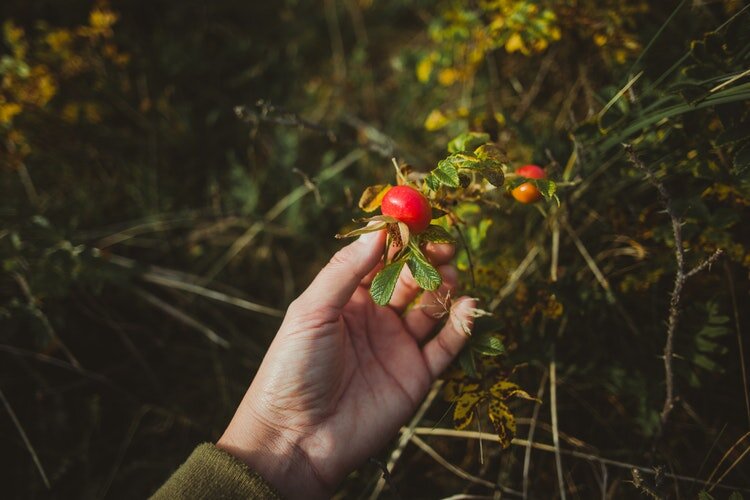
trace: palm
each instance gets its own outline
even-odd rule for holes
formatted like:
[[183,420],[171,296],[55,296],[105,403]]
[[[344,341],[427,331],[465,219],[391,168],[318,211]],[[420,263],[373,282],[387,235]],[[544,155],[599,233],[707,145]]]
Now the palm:
[[[356,465],[378,452],[415,410],[433,381],[446,367],[467,340],[454,318],[469,323],[473,300],[458,301],[451,310],[451,319],[433,339],[428,338],[440,321],[436,313],[445,312],[436,298],[447,294],[456,282],[455,269],[445,264],[452,255],[452,247],[427,251],[445,279],[443,285],[436,293],[424,293],[411,310],[403,312],[417,297],[419,289],[406,268],[387,307],[377,306],[368,294],[369,282],[379,261],[384,239],[382,233],[377,240],[355,243],[345,248],[323,269],[310,286],[288,309],[286,317],[233,421],[225,435],[228,449],[234,441],[254,438],[234,438],[234,429],[245,436],[241,422],[246,419],[271,429],[301,452],[323,489],[330,489]],[[247,461],[257,467],[266,467],[249,455]]]

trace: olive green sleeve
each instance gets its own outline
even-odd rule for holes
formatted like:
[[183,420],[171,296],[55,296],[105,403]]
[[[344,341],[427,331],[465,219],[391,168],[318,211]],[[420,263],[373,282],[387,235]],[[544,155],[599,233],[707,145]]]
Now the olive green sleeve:
[[258,474],[249,469],[244,463],[210,443],[205,443],[198,446],[186,461],[172,475],[151,498],[155,500],[190,499],[260,499],[281,500],[280,495]]

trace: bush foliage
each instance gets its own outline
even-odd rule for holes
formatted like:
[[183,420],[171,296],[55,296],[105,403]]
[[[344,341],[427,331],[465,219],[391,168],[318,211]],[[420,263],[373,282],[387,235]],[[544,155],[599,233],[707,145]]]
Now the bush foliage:
[[[0,460],[8,497],[141,498],[153,491],[199,442],[218,438],[257,367],[285,309],[339,245],[333,237],[365,213],[356,204],[363,189],[393,181],[392,157],[424,181],[448,215],[435,220],[456,239],[463,290],[480,299],[483,311],[468,348],[445,378],[444,399],[429,403],[416,438],[394,466],[391,484],[403,498],[434,498],[460,494],[524,493],[533,497],[626,498],[718,498],[750,492],[747,459],[750,407],[747,378],[750,244],[743,222],[750,214],[750,11],[739,1],[694,2],[477,0],[468,2],[409,0],[146,2],[11,0],[0,5],[0,400]],[[530,162],[544,167],[549,180],[535,181],[546,199],[526,206],[510,198],[514,169]],[[370,498],[383,471],[370,462],[340,486],[340,498]],[[472,475],[448,474],[434,454]],[[424,429],[482,431],[441,437]],[[469,412],[453,409],[460,398],[471,404]],[[543,444],[531,453],[523,440]]]

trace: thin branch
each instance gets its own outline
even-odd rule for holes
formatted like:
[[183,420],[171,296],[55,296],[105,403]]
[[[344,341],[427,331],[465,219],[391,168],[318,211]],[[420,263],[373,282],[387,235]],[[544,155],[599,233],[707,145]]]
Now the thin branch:
[[675,212],[672,200],[665,186],[639,158],[630,144],[623,144],[628,159],[635,167],[644,172],[647,180],[657,189],[660,198],[670,219],[673,234],[675,259],[677,268],[670,300],[667,331],[667,337],[664,349],[664,362],[666,389],[665,400],[660,416],[661,427],[659,433],[663,432],[675,403],[674,376],[673,369],[674,339],[679,320],[682,291],[687,280],[699,272],[710,267],[724,251],[718,249],[707,259],[690,270],[686,270],[685,261],[685,251],[683,246],[682,223]]
[[33,460],[35,465],[38,470],[47,489],[51,489],[50,483],[38,456],[34,448],[28,438],[23,428],[9,402],[6,398],[1,388],[0,390],[0,398],[13,423],[21,437],[25,445]]

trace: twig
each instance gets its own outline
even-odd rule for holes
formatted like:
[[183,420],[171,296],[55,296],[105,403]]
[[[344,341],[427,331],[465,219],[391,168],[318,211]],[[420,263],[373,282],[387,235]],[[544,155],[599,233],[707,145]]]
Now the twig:
[[710,267],[724,251],[719,247],[710,257],[690,270],[686,270],[685,261],[685,251],[683,247],[682,223],[674,211],[672,200],[663,183],[655,177],[654,173],[641,161],[630,144],[622,144],[630,162],[637,168],[643,171],[647,179],[657,190],[671,222],[675,249],[675,257],[677,268],[673,288],[670,299],[667,334],[664,352],[664,361],[666,388],[665,400],[660,416],[660,434],[663,432],[675,403],[674,376],[673,372],[674,338],[679,319],[682,291],[687,280],[699,272]]
[[[439,392],[445,380],[436,380],[427,396],[411,420],[407,427],[402,430],[398,443],[392,452],[386,465],[386,470],[392,470],[404,451],[414,433],[414,429],[419,423]],[[387,479],[384,475],[378,482],[375,487],[369,498],[371,500],[375,500],[381,493],[386,483]]]
[[[657,472],[652,468],[606,458],[575,450],[561,449],[559,453],[627,470],[635,469],[654,476]],[[459,438],[480,439],[476,431],[469,431],[440,428],[418,427],[414,429],[416,435],[425,435]],[[665,473],[663,477],[709,486],[709,482],[696,478],[679,474]],[[538,450],[554,453],[556,448],[552,445],[533,442],[530,446]],[[723,489],[750,493],[750,488],[743,488],[738,486],[717,484],[716,487]],[[500,437],[490,433],[483,433],[482,439],[500,443]],[[517,446],[529,446],[529,442],[523,439],[514,438],[511,443]]]
[[562,463],[560,451],[558,427],[557,415],[556,382],[556,364],[553,353],[553,358],[550,362],[549,372],[550,386],[551,419],[552,429],[552,434],[555,451],[555,457],[559,490],[561,499],[566,500],[566,494],[562,468]]
[[536,400],[531,419],[529,431],[527,437],[528,445],[527,445],[524,457],[523,474],[523,498],[528,499],[529,483],[529,479],[530,463],[532,446],[540,409],[542,404],[542,400],[545,390],[548,376],[548,372],[545,371],[540,382],[539,388],[536,395]]
[[378,483],[379,485],[381,480],[384,484],[388,484],[389,487],[393,496],[398,500],[400,499],[400,496],[387,466],[381,461],[373,457],[369,457],[369,461],[374,464],[378,467],[382,474]]
[[38,456],[34,448],[28,438],[23,428],[16,415],[5,396],[1,388],[0,390],[0,398],[13,423],[21,437],[25,445],[33,460],[35,465],[38,470],[47,489],[51,489],[50,483]]
[[520,121],[526,113],[541,89],[544,80],[555,62],[556,51],[552,49],[542,61],[536,76],[533,82],[519,104],[517,108],[512,115],[512,119],[516,121]]
[[475,274],[472,255],[471,250],[467,242],[464,234],[460,226],[461,222],[455,217],[451,215],[450,217],[452,218],[454,223],[453,225],[456,229],[459,236],[462,245],[466,252],[472,289],[476,289],[476,283]]
[[416,445],[447,470],[459,477],[470,482],[493,489],[500,488],[503,492],[517,496],[522,496],[521,492],[516,491],[473,475],[458,467],[448,461],[439,454],[415,433],[411,438],[412,442]]

